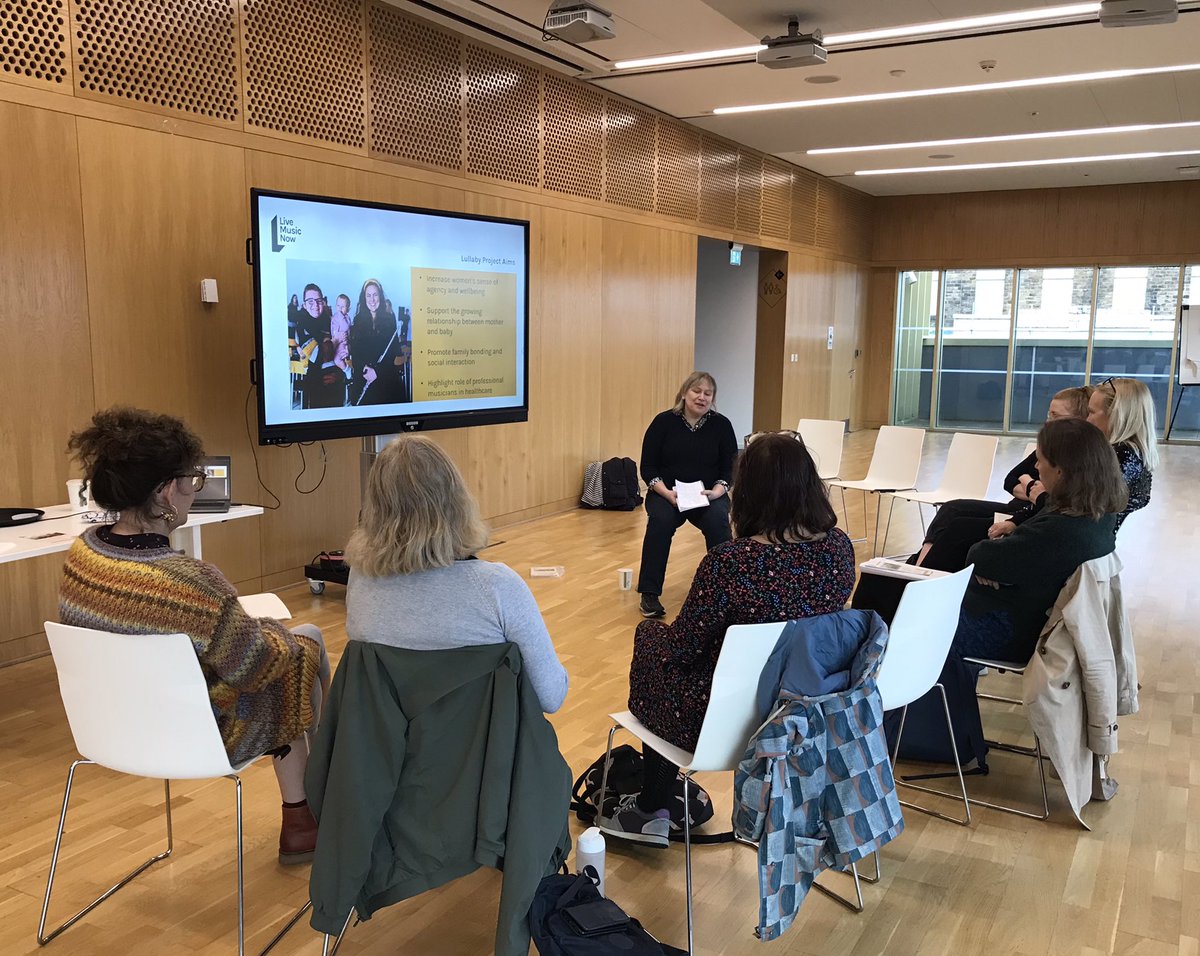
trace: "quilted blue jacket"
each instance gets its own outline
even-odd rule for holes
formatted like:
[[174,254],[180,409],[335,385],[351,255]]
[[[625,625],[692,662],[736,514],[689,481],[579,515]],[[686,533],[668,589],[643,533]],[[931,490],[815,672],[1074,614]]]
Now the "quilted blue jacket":
[[792,924],[815,877],[827,867],[845,868],[882,847],[903,830],[903,820],[895,789],[883,728],[883,710],[875,680],[887,641],[887,627],[875,612],[849,610],[788,623],[759,681],[759,700],[775,700],[775,707],[751,743],[735,774],[734,828],[738,835],[759,844],[760,908],[757,933],[762,940],[776,939]]

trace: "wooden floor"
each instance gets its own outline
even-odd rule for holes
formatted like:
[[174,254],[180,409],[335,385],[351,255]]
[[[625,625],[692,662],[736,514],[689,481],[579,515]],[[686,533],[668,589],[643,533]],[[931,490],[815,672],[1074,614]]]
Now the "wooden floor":
[[[1149,509],[1129,520],[1120,541],[1140,667],[1142,712],[1120,722],[1121,751],[1112,764],[1121,789],[1113,803],[1086,809],[1091,833],[1074,824],[1062,796],[1054,794],[1050,822],[1033,822],[983,809],[968,829],[909,812],[906,832],[885,850],[883,883],[865,887],[866,912],[856,916],[813,893],[791,931],[768,948],[775,954],[888,953],[1155,954],[1200,953],[1200,691],[1196,616],[1200,608],[1200,447],[1168,447]],[[624,708],[637,594],[618,590],[618,568],[637,565],[644,515],[578,511],[498,530],[486,557],[508,563],[525,576],[532,565],[564,565],[565,577],[529,581],[572,680],[567,703],[553,718],[564,754],[577,772],[602,751],[611,710]],[[175,856],[145,874],[54,942],[46,952],[100,954],[231,953],[235,946],[232,783],[219,781],[175,785]],[[49,659],[0,670],[0,954],[31,953],[67,766],[74,754]],[[86,767],[79,772],[52,917],[66,915],[163,843],[160,785]],[[345,953],[489,954],[500,878],[487,871],[384,911],[351,931]],[[306,896],[307,867],[280,868],[274,858],[280,805],[270,770],[264,763],[245,772],[247,950],[257,952]],[[757,911],[755,855],[738,845],[696,849],[697,951],[710,955],[759,952],[752,933]],[[609,894],[661,938],[680,946],[685,939],[682,851],[629,848],[609,840]],[[335,658],[345,644],[343,591],[334,585],[319,599],[302,586],[281,592],[297,618],[323,628]],[[678,534],[663,599],[673,616],[703,550],[699,534],[687,526]],[[1033,801],[1031,761],[997,755],[990,778],[971,787]],[[913,550],[921,538],[915,504],[897,505],[889,552]],[[864,475],[874,433],[851,435],[843,475]],[[943,463],[948,436],[929,436],[922,486],[930,487]],[[712,775],[702,780],[717,800],[717,823],[728,817],[730,776]],[[320,939],[305,927],[293,933],[280,953],[318,953]],[[1020,714],[984,711],[988,728],[1017,735],[1025,728]],[[999,476],[1019,457],[1025,440],[1003,439],[995,470]],[[864,530],[861,495],[849,496],[851,532]],[[821,881],[846,884],[837,873]]]

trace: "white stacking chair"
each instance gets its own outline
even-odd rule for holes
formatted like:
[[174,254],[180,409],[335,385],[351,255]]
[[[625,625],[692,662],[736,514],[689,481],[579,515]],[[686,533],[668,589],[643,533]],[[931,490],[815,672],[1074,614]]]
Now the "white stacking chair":
[[817,467],[818,477],[827,482],[839,477],[844,444],[845,422],[838,420],[801,419],[798,424],[797,431]]
[[[864,529],[865,533],[867,507],[866,495],[872,493],[877,495],[913,489],[919,473],[925,430],[898,426],[881,426],[866,477],[860,480],[834,479],[829,485],[841,489],[844,514],[846,509],[844,490],[849,489],[864,491]],[[878,536],[880,512],[880,501],[877,496],[874,554],[878,554]]]
[[[958,572],[921,581],[912,581],[906,586],[889,630],[888,642],[876,681],[885,711],[901,709],[900,725],[892,758],[894,774],[909,704],[922,697],[933,687],[941,694],[949,740],[954,757],[964,814],[961,819],[902,800],[900,805],[961,825],[968,825],[971,820],[971,811],[944,688],[938,680],[957,629],[962,601],[973,571],[973,564]],[[896,776],[896,785],[952,799],[956,795],[903,781]]]
[[[891,512],[896,499],[916,502],[924,530],[924,517],[920,506],[927,503],[936,507],[956,499],[980,499],[985,498],[990,481],[999,437],[961,432],[953,435],[940,485],[932,491],[897,491],[892,494],[889,507],[888,526],[890,530]],[[886,553],[886,533],[883,547]]]
[[[743,758],[749,742],[762,722],[756,703],[759,678],[787,622],[730,626],[727,630],[715,670],[709,702],[694,754],[671,744],[648,729],[629,711],[610,714],[615,724],[609,731],[605,765],[597,807],[603,807],[607,786],[607,770],[615,733],[622,728],[680,768],[684,779],[684,807],[688,805],[688,782],[695,773],[703,771],[734,771]],[[694,954],[694,936],[690,814],[685,812],[684,832],[688,942],[688,954]],[[856,864],[850,870],[857,896],[855,904],[815,882],[813,887],[855,912],[862,912],[863,902]]]
[[1024,450],[1022,458],[1026,458],[1036,450],[1037,446],[1037,441],[1035,440],[1027,443]]
[[[229,760],[214,718],[208,691],[195,650],[188,635],[125,635],[46,622],[45,627],[57,673],[60,692],[76,747],[81,757],[70,765],[36,939],[41,946],[48,943],[155,863],[168,858],[174,850],[169,779],[230,778],[235,784],[238,954],[244,954],[243,834],[240,772],[253,760],[233,767]],[[167,847],[140,865],[104,893],[50,933],[44,932],[76,768],[93,763],[121,773],[164,780]]]

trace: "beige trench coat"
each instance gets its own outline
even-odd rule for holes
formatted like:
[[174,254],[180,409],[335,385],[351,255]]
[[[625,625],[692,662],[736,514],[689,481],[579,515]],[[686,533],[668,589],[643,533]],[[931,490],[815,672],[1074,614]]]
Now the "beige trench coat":
[[1080,810],[1091,798],[1109,799],[1115,791],[1115,782],[1107,777],[1107,757],[1117,751],[1117,717],[1138,712],[1137,677],[1133,640],[1122,597],[1120,580],[1121,562],[1115,553],[1084,563],[1067,582],[1054,605],[1023,679],[1023,696],[1033,728],[1062,782],[1073,811],[1083,826]]

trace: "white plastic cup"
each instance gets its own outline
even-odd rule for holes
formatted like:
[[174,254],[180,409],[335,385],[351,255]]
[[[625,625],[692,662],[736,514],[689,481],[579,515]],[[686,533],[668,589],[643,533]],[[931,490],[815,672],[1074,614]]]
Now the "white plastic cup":
[[85,508],[89,506],[89,498],[85,481],[81,479],[74,479],[66,481],[67,493],[68,497],[67,502],[70,506]]
[[631,590],[633,582],[633,570],[629,568],[623,568],[619,570],[619,586],[621,590]]
[[601,896],[605,896],[605,841],[603,835],[599,829],[593,826],[585,830],[578,839],[576,846],[576,871],[582,873],[585,867],[589,865],[595,869],[600,881],[598,888]]

